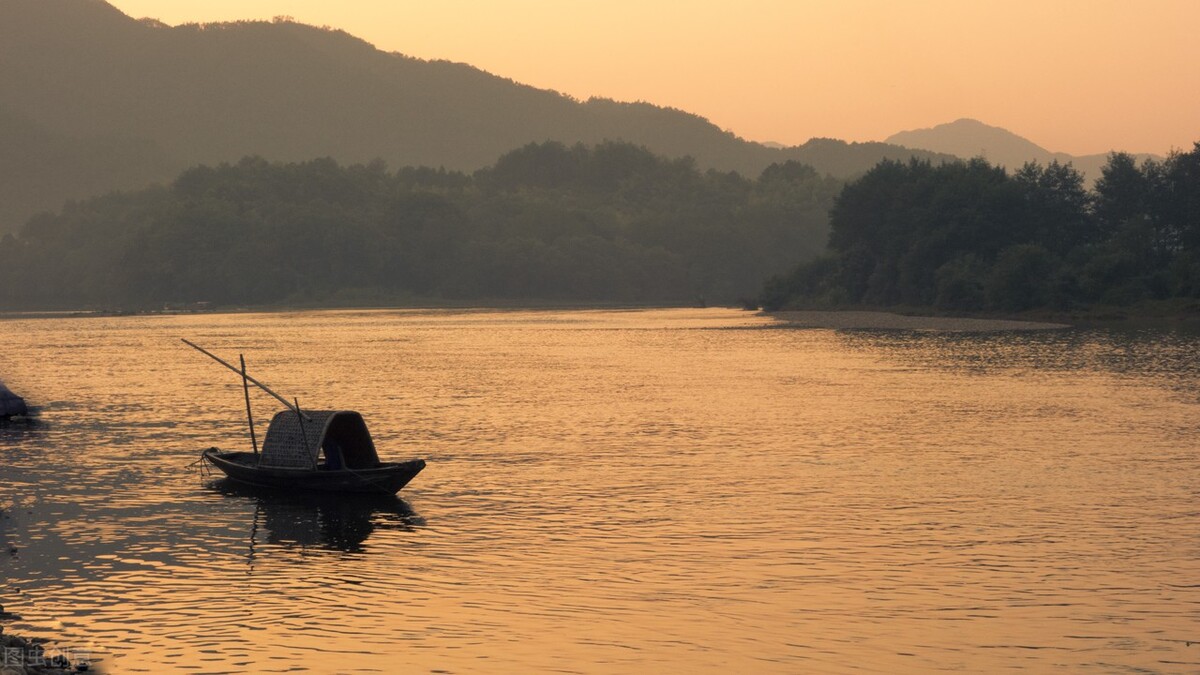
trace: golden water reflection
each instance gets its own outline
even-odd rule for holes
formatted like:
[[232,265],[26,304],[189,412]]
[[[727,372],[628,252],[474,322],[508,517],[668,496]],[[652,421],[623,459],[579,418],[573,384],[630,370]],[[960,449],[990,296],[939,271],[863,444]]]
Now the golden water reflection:
[[[713,309],[627,311],[368,311],[0,321],[5,360],[0,377],[43,410],[41,425],[15,433],[2,429],[0,537],[20,550],[0,560],[0,602],[22,615],[22,631],[96,646],[110,672],[572,671],[895,672],[1029,670],[1187,672],[1200,668],[1199,587],[1200,379],[1197,336],[1179,331],[1071,331],[963,334],[779,329],[751,314]],[[384,459],[427,458],[428,468],[393,502],[350,503],[247,492],[189,469],[203,447],[245,448],[247,441],[239,381],[177,342],[186,336],[224,356],[245,353],[251,372],[303,405],[361,410]],[[269,397],[254,398],[260,419],[273,409]]]
[[424,522],[403,499],[392,495],[364,495],[310,494],[258,488],[237,483],[226,478],[212,481],[210,488],[223,495],[245,499],[253,504],[254,514],[249,530],[247,559],[252,565],[255,546],[261,543],[305,547],[318,547],[352,553],[363,553],[366,549],[364,544],[374,531],[392,529],[408,531]]

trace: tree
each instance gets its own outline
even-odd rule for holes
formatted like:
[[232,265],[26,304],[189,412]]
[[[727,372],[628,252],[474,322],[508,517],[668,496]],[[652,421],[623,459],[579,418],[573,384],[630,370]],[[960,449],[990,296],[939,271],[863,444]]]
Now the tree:
[[1019,225],[1023,231],[1019,239],[1033,242],[1060,256],[1066,256],[1074,247],[1092,244],[1099,238],[1095,222],[1089,215],[1091,197],[1084,188],[1082,175],[1069,164],[1062,164],[1055,161],[1044,167],[1028,163],[1014,174],[1013,179],[1023,194],[1025,206]]
[[989,306],[1005,310],[1022,310],[1047,305],[1055,264],[1049,252],[1041,246],[1034,244],[1020,244],[1001,251],[988,276],[984,290]]

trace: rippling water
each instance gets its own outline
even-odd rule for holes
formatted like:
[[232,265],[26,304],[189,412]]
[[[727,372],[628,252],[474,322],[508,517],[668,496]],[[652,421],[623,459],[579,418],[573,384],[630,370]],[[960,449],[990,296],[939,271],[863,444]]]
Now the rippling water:
[[[955,670],[1196,672],[1200,665],[1200,342],[1197,335],[1163,331],[1066,331],[966,334],[776,329],[761,317],[725,310],[647,311],[384,311],[14,320],[0,322],[0,377],[43,411],[39,425],[0,427],[0,603],[22,616],[10,629],[85,648],[110,673],[506,671],[611,672],[877,672]],[[177,341],[186,336],[231,359],[244,352],[252,373],[305,406],[362,410],[385,459],[426,458],[429,466],[397,499],[331,500],[245,490],[189,467],[204,446],[247,447],[240,380]],[[258,419],[267,420],[277,404],[261,393],[254,398]]]

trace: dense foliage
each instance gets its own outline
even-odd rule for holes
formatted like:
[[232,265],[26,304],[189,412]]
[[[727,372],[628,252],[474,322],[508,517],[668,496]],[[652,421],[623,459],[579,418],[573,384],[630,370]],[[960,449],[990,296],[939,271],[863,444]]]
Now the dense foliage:
[[731,301],[756,294],[765,279],[819,252],[827,235],[827,214],[841,183],[794,162],[772,165],[753,181],[735,173],[701,172],[690,159],[666,160],[634,145],[611,143],[591,147],[535,143],[502,156],[495,165],[470,175],[420,167],[389,171],[382,162],[344,167],[329,159],[283,164],[250,157],[236,164],[188,169],[172,185],[67,204],[61,213],[36,216],[17,234],[0,240],[0,305],[7,308],[68,306],[139,307],[205,301],[221,304],[340,301],[357,297],[657,302]]
[[767,283],[759,300],[769,309],[797,306],[917,306],[959,310],[1063,309],[1092,304],[1119,305],[1172,297],[1200,297],[1200,145],[1190,151],[1140,165],[1128,154],[1112,154],[1093,192],[1085,189],[1081,175],[1068,164],[1028,165],[1011,174],[980,159],[934,166],[927,162],[882,162],[860,179],[844,187],[830,214],[829,253]]

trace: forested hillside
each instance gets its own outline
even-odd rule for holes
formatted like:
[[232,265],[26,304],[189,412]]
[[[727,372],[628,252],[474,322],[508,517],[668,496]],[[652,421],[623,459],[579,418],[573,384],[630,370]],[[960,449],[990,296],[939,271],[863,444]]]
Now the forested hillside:
[[134,20],[101,0],[0,0],[0,233],[17,229],[35,211],[59,209],[66,198],[81,199],[114,189],[137,189],[155,181],[168,182],[187,167],[257,156],[290,163],[329,156],[342,163],[367,163],[379,157],[392,166],[429,166],[469,172],[491,164],[502,154],[531,142],[555,141],[593,145],[606,140],[631,142],[670,158],[693,156],[700,167],[756,175],[769,165],[793,159],[840,178],[864,172],[883,158],[923,157],[939,161],[950,157],[878,143],[855,144],[821,138],[795,148],[772,148],[746,141],[696,115],[643,102],[625,103],[599,99],[583,101],[493,75],[465,64],[422,60],[383,51],[344,32],[287,21],[168,26],[151,20]]
[[68,205],[62,212],[34,217],[18,235],[0,239],[0,308],[90,307],[155,308],[167,303],[210,302],[222,305],[291,302],[344,302],[351,298],[495,299],[679,303],[728,302],[755,295],[765,279],[822,250],[827,236],[827,212],[841,183],[793,161],[772,165],[753,180],[731,172],[701,171],[691,159],[666,159],[634,145],[607,142],[593,148],[552,143],[532,144],[504,155],[492,166],[472,174],[428,168],[389,169],[381,162],[343,166],[331,159],[276,164],[259,158],[187,170],[169,186],[114,194]]
[[1171,154],[1166,160],[1138,163],[1130,154],[1112,154],[1092,192],[1085,189],[1081,175],[1069,165],[1027,165],[1012,174],[981,159],[935,166],[923,161],[884,162],[841,191],[831,212],[829,253],[767,283],[760,300],[766,308],[829,306],[888,306],[933,307],[951,310],[1024,310],[1036,308],[1068,309],[1092,305],[1124,305],[1176,297],[1200,298],[1200,145],[1188,152]]

